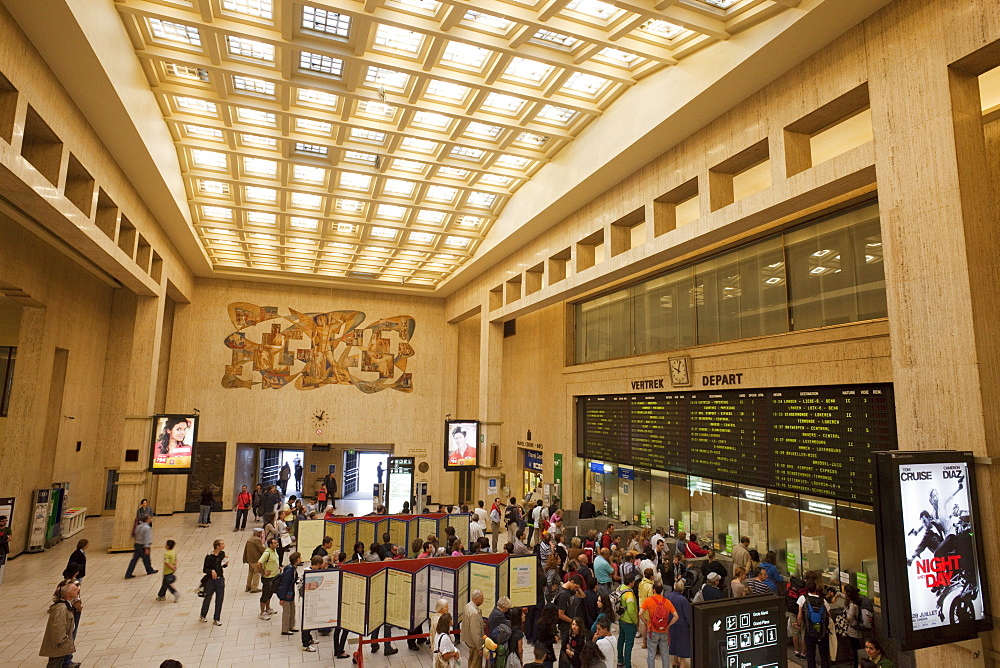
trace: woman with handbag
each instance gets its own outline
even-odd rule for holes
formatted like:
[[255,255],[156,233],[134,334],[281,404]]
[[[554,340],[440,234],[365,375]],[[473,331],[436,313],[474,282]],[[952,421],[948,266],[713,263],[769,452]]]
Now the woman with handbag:
[[452,625],[452,618],[450,613],[444,612],[438,619],[433,640],[434,668],[457,668],[461,654],[458,650],[451,635]]

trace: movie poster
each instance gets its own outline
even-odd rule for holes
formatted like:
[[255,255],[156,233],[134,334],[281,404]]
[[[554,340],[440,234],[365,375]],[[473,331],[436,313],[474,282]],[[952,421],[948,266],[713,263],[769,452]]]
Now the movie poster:
[[910,611],[914,631],[967,623],[984,619],[985,614],[982,588],[977,565],[975,526],[968,482],[969,473],[966,462],[951,463],[912,463],[899,466],[903,526],[906,531],[905,542]]
[[193,455],[197,440],[197,415],[171,415],[154,415],[151,454],[151,464],[150,469],[154,474],[173,473],[190,473],[192,469]]

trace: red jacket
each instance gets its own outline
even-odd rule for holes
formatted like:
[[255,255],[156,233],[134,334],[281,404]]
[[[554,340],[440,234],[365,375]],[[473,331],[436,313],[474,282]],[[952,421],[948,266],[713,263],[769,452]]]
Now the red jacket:
[[237,508],[241,510],[249,509],[252,503],[252,498],[249,492],[241,492],[237,498]]

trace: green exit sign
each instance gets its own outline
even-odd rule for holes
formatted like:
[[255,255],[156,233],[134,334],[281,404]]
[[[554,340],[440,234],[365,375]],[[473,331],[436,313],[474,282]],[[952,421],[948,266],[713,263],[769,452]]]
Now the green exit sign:
[[346,454],[353,455],[355,454],[355,450],[353,449],[349,449]]

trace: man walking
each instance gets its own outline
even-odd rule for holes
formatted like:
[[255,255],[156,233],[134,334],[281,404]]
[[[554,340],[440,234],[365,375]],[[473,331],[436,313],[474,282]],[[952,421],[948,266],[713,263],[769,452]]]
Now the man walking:
[[157,573],[159,571],[152,568],[150,557],[152,538],[152,529],[150,523],[150,515],[145,515],[140,518],[139,522],[133,531],[134,539],[134,552],[125,575],[125,579],[131,579],[135,577],[133,573],[136,563],[141,559],[145,568],[147,576]]
[[468,668],[482,668],[484,627],[483,620],[480,607],[485,599],[481,590],[472,590],[470,597],[470,601],[465,607],[462,615],[461,626],[461,641],[469,648]]
[[257,565],[265,549],[262,540],[263,528],[254,528],[251,536],[245,545],[244,550],[243,561],[248,567],[248,573],[245,592],[260,593],[260,578],[261,574]]
[[304,470],[300,459],[297,456],[294,461],[294,475],[296,483],[296,491],[302,491],[302,479]]
[[276,612],[269,607],[271,599],[275,592],[277,579],[280,569],[280,562],[277,552],[278,540],[275,536],[268,540],[267,545],[258,562],[262,578],[262,591],[260,599],[260,612],[259,619],[268,620]]
[[73,607],[71,601],[79,597],[79,587],[74,583],[68,583],[60,586],[48,611],[48,620],[39,654],[49,659],[46,665],[50,668],[59,668],[63,666],[65,660],[75,652]]
[[235,505],[237,510],[234,531],[245,530],[247,520],[250,508],[252,504],[252,497],[248,490],[246,485],[243,485],[240,493],[238,494]]
[[336,510],[336,502],[337,482],[332,472],[330,472],[325,476],[323,484],[327,491],[327,499],[328,503],[332,509]]
[[279,486],[281,491],[281,495],[283,496],[287,495],[287,488],[289,480],[291,477],[291,469],[288,463],[286,461],[282,466],[279,472]]

